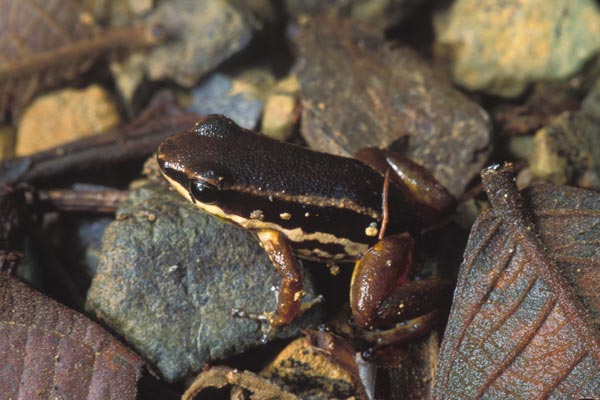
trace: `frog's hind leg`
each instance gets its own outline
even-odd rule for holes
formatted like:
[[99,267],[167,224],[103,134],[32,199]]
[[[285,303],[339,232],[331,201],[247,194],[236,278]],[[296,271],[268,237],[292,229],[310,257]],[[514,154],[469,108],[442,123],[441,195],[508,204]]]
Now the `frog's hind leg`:
[[[355,157],[383,175],[391,169],[390,178],[401,191],[406,199],[410,201],[413,207],[421,217],[423,227],[428,228],[438,224],[449,216],[456,206],[456,199],[429,171],[420,165],[394,152],[382,150],[375,148],[365,148],[356,153]],[[396,206],[391,203],[391,207]]]
[[378,326],[383,322],[378,314],[379,307],[394,290],[405,282],[413,262],[413,253],[414,241],[409,234],[405,233],[385,237],[366,252],[361,259],[357,261],[353,272],[350,291],[350,303],[356,325],[365,328],[371,329]]
[[298,262],[291,249],[284,235],[278,231],[270,229],[262,229],[256,231],[256,235],[261,245],[265,250],[282,278],[281,284],[279,288],[277,300],[277,307],[275,311],[267,311],[260,313],[249,313],[244,311],[234,310],[233,315],[240,317],[250,318],[263,322],[263,331],[267,337],[273,328],[288,324],[315,304],[321,301],[322,297],[319,296],[310,302],[306,303],[301,303],[305,294],[302,277]]
[[413,325],[417,324],[421,325],[426,319],[430,325],[434,321],[432,316],[437,314],[432,312],[447,304],[452,292],[452,284],[450,280],[435,276],[431,276],[420,280],[412,281],[407,280],[413,260],[413,239],[408,233],[402,233],[385,237],[366,252],[364,256],[357,262],[353,274],[350,293],[350,301],[355,325],[367,329],[385,329],[392,328],[399,324],[405,328],[400,329],[399,333],[403,338],[420,334],[421,330],[406,327],[406,324],[413,320]]

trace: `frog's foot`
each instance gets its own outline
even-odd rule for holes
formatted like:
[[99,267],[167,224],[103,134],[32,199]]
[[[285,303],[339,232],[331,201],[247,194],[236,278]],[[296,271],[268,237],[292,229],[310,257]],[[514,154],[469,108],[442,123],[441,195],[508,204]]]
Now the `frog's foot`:
[[275,316],[275,312],[266,312],[258,313],[248,312],[237,308],[233,308],[231,312],[232,316],[238,318],[242,318],[254,320],[259,322],[261,326],[261,330],[262,334],[261,339],[261,343],[265,343],[271,338],[274,331],[281,323],[278,324],[277,318]]
[[390,345],[401,343],[407,343],[412,341],[429,333],[440,320],[441,310],[438,308],[406,321],[400,322],[391,328],[381,329],[364,329],[359,327],[355,327],[355,336],[364,342],[368,343],[372,346],[371,351]]
[[266,343],[273,335],[273,334],[278,327],[291,323],[294,319],[313,307],[317,304],[323,301],[323,295],[319,295],[309,301],[302,303],[298,311],[292,319],[280,315],[275,311],[265,311],[261,313],[248,312],[244,310],[236,308],[233,308],[231,313],[233,317],[250,319],[257,321],[261,324],[261,331],[262,333],[261,342]]

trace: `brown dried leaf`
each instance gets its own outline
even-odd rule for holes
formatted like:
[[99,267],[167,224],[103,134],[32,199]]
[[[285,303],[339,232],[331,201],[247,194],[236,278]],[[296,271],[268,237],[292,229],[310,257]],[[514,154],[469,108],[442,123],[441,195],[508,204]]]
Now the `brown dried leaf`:
[[[434,376],[437,365],[437,357],[439,353],[439,335],[437,331],[431,331],[427,337],[404,344],[396,344],[377,349],[373,355],[378,361],[374,364],[369,364],[374,373],[365,379],[366,383],[370,383],[369,390],[374,393],[370,398],[392,400],[416,400],[429,399],[433,390]],[[369,366],[368,361],[362,363],[363,368]],[[379,353],[384,353],[384,359],[380,359]]]
[[26,399],[40,398],[83,399],[136,399],[137,385],[143,363],[139,357],[126,348],[96,324],[79,314],[59,304],[4,273],[0,273],[0,338],[0,386],[3,398]]
[[322,331],[304,330],[305,337],[296,340],[288,345],[260,374],[270,380],[278,383],[302,398],[319,398],[342,399],[351,398],[368,399],[360,375],[355,358],[356,351],[352,345],[340,337],[327,332]]
[[434,394],[434,398],[579,398],[600,396],[600,300],[596,294],[600,283],[600,195],[595,192],[574,188],[548,185],[533,187],[519,194],[514,184],[512,166],[496,167],[483,171],[482,178],[493,208],[481,214],[473,227],[462,265],[448,326],[442,344]]
[[565,111],[576,110],[580,108],[581,99],[582,95],[573,86],[573,82],[569,81],[556,84],[540,84],[536,86],[533,92],[524,104],[515,105],[511,103],[501,105],[492,111],[491,116],[498,128],[500,134],[505,136],[516,135],[522,135],[534,132],[543,126],[551,122],[557,116]]
[[252,399],[259,400],[299,400],[300,398],[284,390],[266,379],[248,371],[240,371],[226,367],[215,367],[198,375],[198,376],[182,396],[182,400],[193,400],[199,393],[208,388],[222,388],[228,385],[235,385],[254,392]]
[[25,200],[24,189],[0,184],[0,272],[5,271],[12,274],[23,255],[25,236],[24,228],[25,214]]
[[491,137],[488,117],[484,110],[456,90],[409,47],[392,47],[380,33],[355,22],[324,18],[312,20],[304,26],[297,38],[299,58],[297,72],[301,84],[302,116],[302,134],[311,148],[336,154],[351,155],[365,147],[392,147],[428,169],[454,196],[459,196],[468,182],[479,172],[491,151]]
[[27,103],[38,90],[52,86],[62,81],[71,79],[84,72],[102,55],[120,48],[135,48],[156,44],[164,38],[164,32],[155,24],[140,27],[103,30],[98,27],[91,14],[86,12],[76,3],[70,0],[45,1],[41,0],[0,0],[0,117],[10,108],[14,112]]

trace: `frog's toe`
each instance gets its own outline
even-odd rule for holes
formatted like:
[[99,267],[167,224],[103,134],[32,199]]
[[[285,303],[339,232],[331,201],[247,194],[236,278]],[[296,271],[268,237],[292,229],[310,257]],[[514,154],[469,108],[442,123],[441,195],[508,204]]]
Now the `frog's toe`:
[[236,308],[232,308],[232,316],[238,318],[242,318],[249,319],[260,322],[262,335],[261,340],[262,343],[266,343],[272,336],[273,333],[278,326],[283,325],[280,320],[277,316],[275,312],[267,312],[257,313],[249,312]]

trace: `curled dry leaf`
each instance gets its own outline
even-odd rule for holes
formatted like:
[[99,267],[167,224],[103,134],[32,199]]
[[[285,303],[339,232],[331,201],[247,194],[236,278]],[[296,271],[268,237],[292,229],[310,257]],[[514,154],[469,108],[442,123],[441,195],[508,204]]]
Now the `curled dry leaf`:
[[501,135],[507,136],[514,135],[523,135],[534,132],[538,129],[549,123],[557,116],[566,111],[576,110],[580,108],[581,98],[580,90],[573,86],[573,81],[569,81],[546,85],[542,84],[536,86],[531,94],[524,103],[516,105],[512,102],[500,106],[495,109],[492,114],[492,118],[497,125]]
[[507,166],[486,169],[481,175],[493,208],[481,214],[473,227],[462,264],[449,322],[442,345],[433,398],[511,398],[515,399],[568,398],[596,398],[600,396],[600,301],[597,294],[600,283],[600,194],[577,188],[547,185],[533,187],[520,194],[516,189],[512,167]]
[[85,317],[59,304],[4,273],[0,273],[0,338],[0,384],[2,398],[25,399],[41,398],[80,399],[136,399],[138,381],[143,363],[139,357],[126,348],[100,327]]
[[183,395],[181,400],[193,400],[197,394],[208,388],[222,388],[228,385],[235,385],[251,391],[255,394],[251,397],[256,400],[299,400],[300,398],[282,389],[268,380],[248,371],[240,371],[226,367],[215,367],[198,375],[198,376]]
[[277,382],[303,399],[318,399],[322,398],[337,399],[354,398],[364,400],[368,399],[355,358],[356,351],[352,345],[342,338],[324,331],[304,330],[305,337],[300,338],[291,343],[261,372],[262,376],[268,377],[271,381]]
[[95,22],[91,14],[85,12],[78,4],[71,0],[46,1],[38,0],[0,0],[0,117],[9,109],[17,110],[28,102],[38,90],[52,86],[62,81],[71,79],[84,72],[101,56],[111,51],[143,47],[159,43],[166,36],[164,31],[157,23],[138,27],[101,30]]

